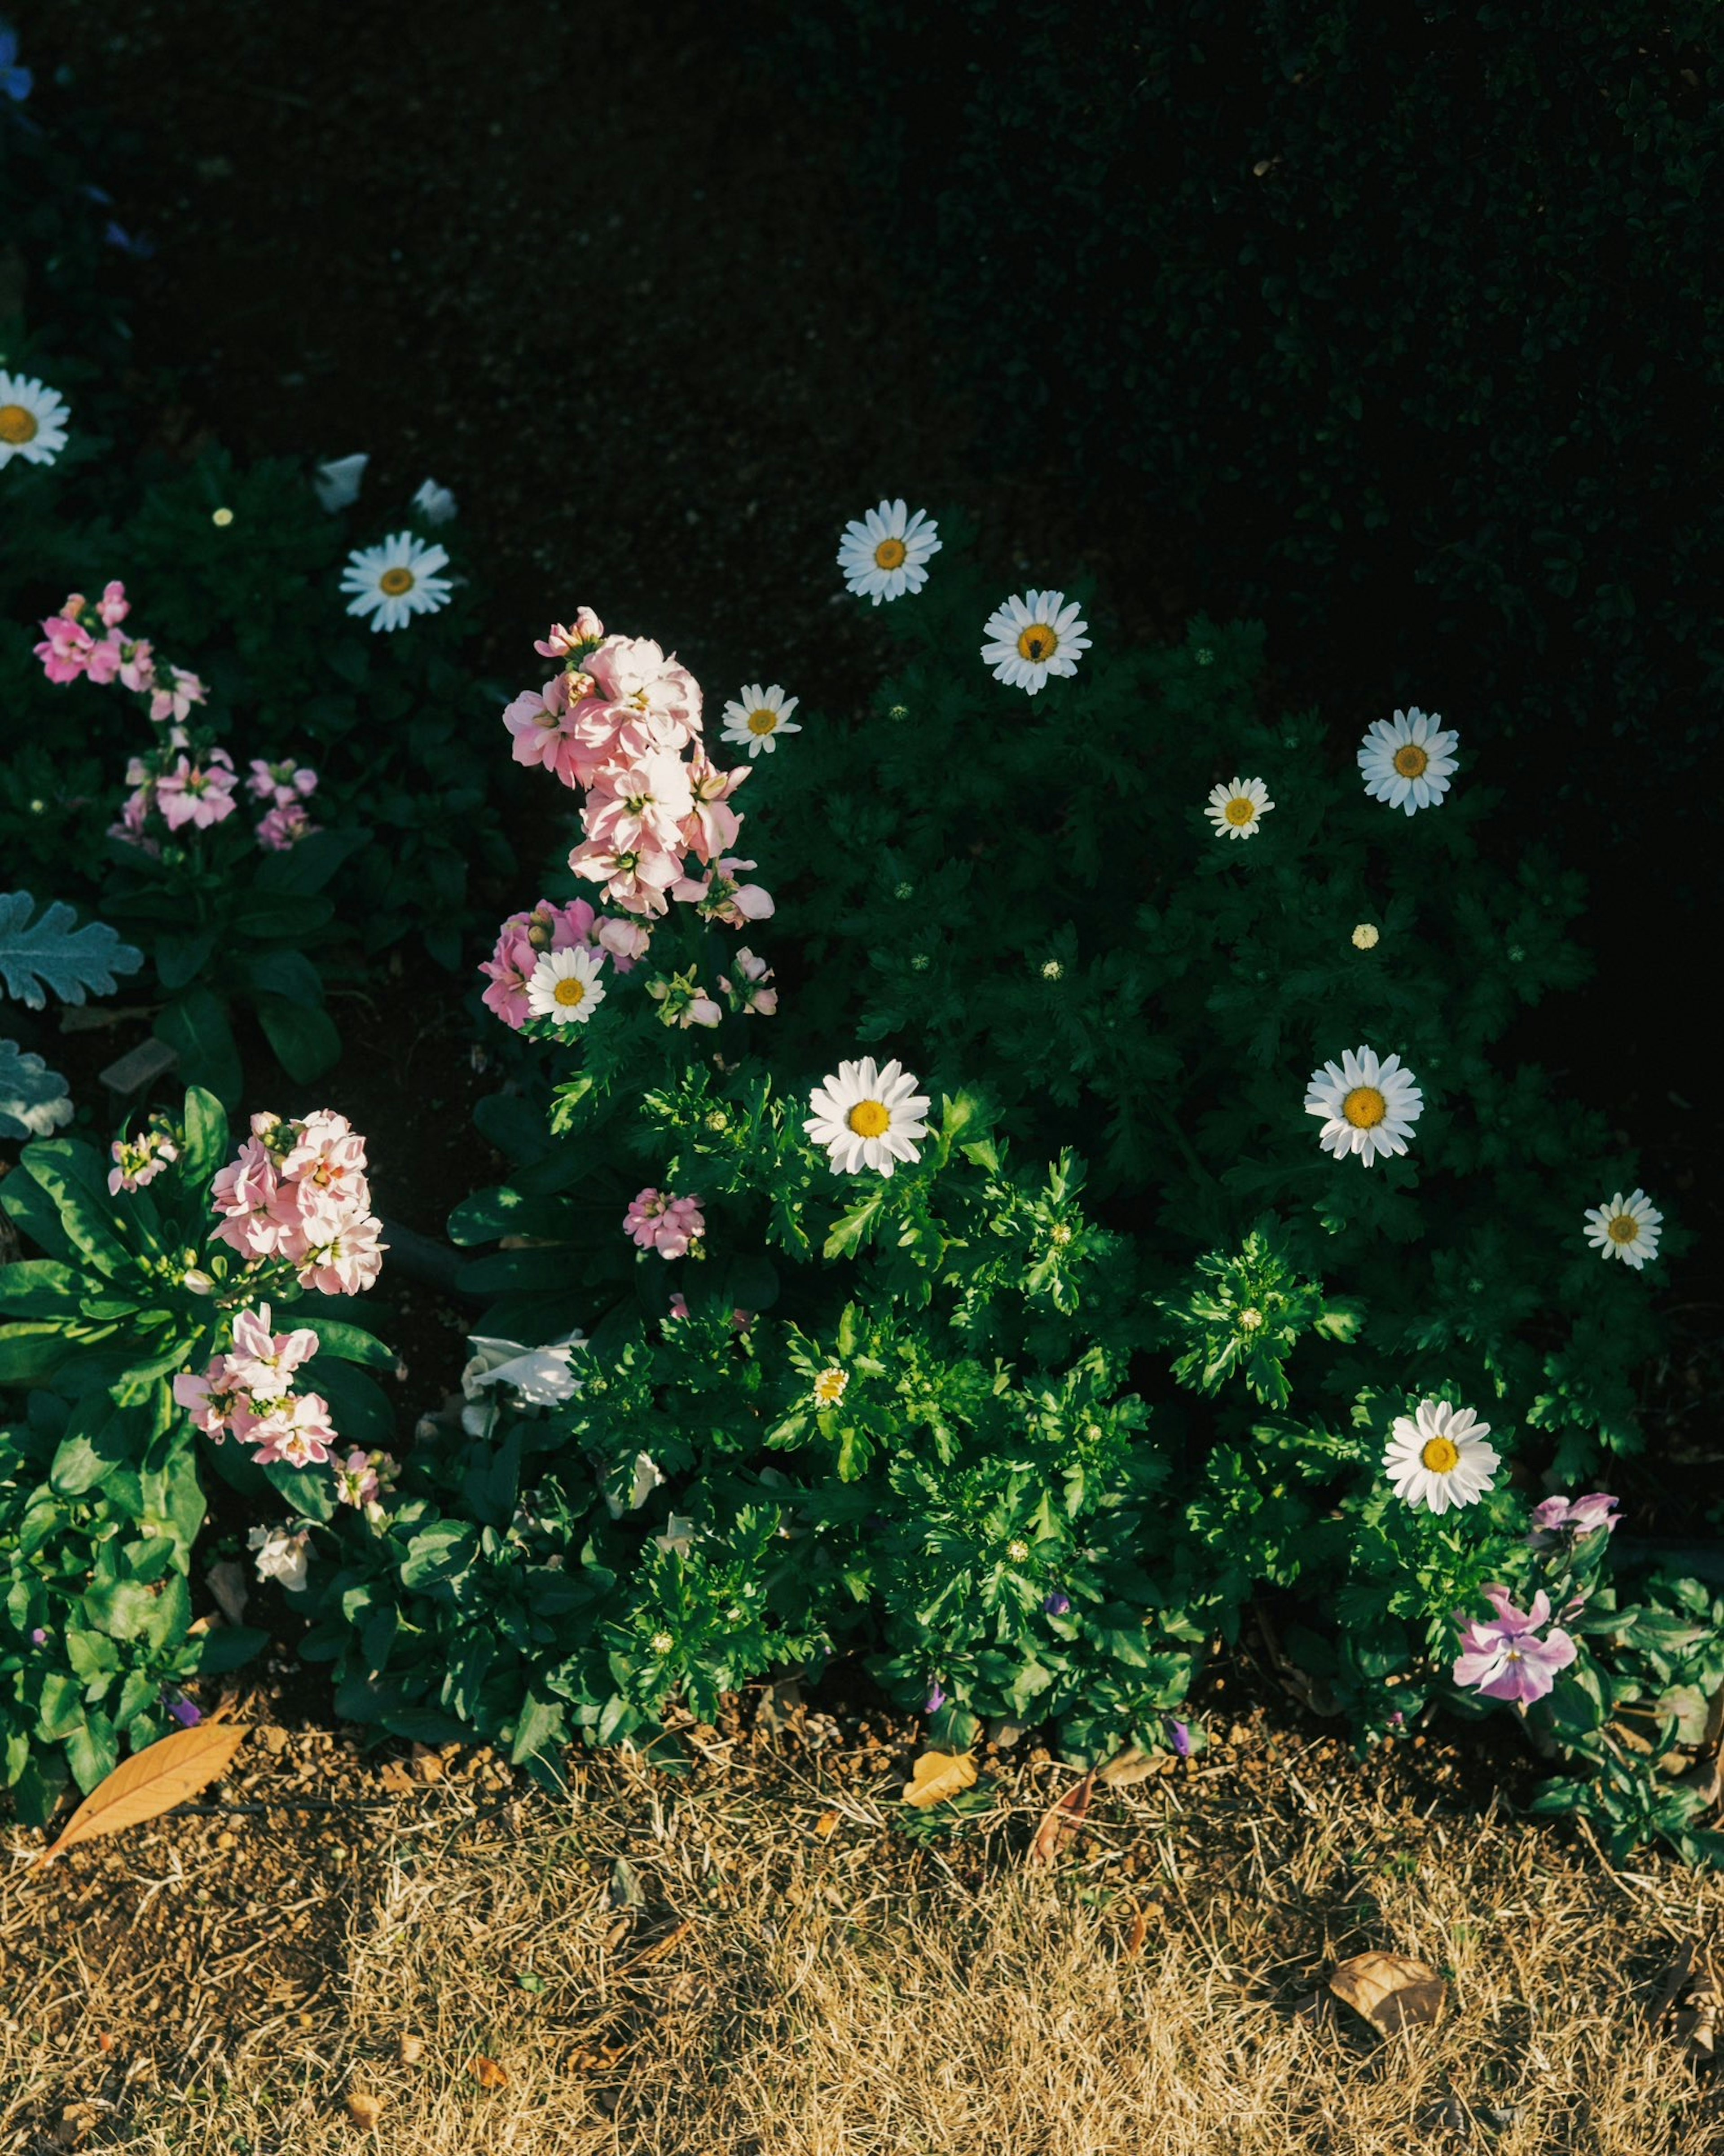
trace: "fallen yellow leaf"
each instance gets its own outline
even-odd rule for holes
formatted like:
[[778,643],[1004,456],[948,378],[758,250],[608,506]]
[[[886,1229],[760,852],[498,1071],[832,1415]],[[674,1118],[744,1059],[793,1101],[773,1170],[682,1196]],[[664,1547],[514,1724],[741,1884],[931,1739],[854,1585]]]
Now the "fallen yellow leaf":
[[916,1763],[911,1780],[904,1786],[903,1801],[916,1808],[929,1808],[960,1793],[975,1784],[978,1772],[973,1758],[969,1753],[957,1754],[929,1750],[920,1756]]
[[820,1815],[815,1825],[814,1832],[821,1839],[829,1838],[839,1825],[839,1815],[836,1811],[829,1810]]
[[383,2107],[382,2100],[375,2095],[356,2090],[349,2093],[346,2100],[346,2108],[350,2120],[356,2125],[364,2128],[372,2128],[377,2125]]
[[495,2059],[485,2055],[478,2055],[470,2061],[469,2071],[484,2088],[496,2089],[507,2085],[509,2077],[502,2066]]
[[37,1861],[38,1869],[70,1845],[115,1832],[163,1814],[196,1794],[224,1773],[247,1733],[245,1727],[207,1722],[162,1738],[121,1763],[80,1803],[54,1842]]
[[1386,2035],[1408,2026],[1436,2022],[1443,2010],[1447,1991],[1444,1978],[1428,1965],[1412,1958],[1373,1950],[1339,1964],[1329,1979],[1331,1991]]

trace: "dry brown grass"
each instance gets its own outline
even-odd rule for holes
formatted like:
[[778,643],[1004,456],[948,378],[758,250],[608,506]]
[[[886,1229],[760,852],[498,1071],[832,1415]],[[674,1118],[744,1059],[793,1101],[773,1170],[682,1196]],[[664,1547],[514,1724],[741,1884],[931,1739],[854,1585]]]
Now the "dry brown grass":
[[[1429,1817],[1352,1789],[1319,1798],[1292,1772],[1248,1796],[1163,1779],[1113,1794],[1053,1875],[1024,1868],[1027,1825],[1070,1778],[1046,1763],[1019,1768],[1013,1799],[966,1840],[914,1846],[892,1828],[894,1784],[839,1791],[794,1775],[763,1788],[723,1777],[680,1785],[622,1763],[584,1770],[567,1804],[534,1798],[487,1816],[469,1794],[436,1790],[420,1819],[396,1821],[358,1861],[331,1933],[331,1979],[310,2006],[189,2039],[172,2010],[140,2015],[148,1970],[107,1975],[70,1941],[38,1937],[44,1888],[25,1876],[23,1835],[0,1894],[0,2151],[101,2144],[160,2156],[318,2156],[370,2146],[413,2156],[1371,2156],[1488,2148],[1504,2156],[1697,2156],[1724,2148],[1724,2102],[1646,2015],[1676,1943],[1718,1925],[1724,1883],[1652,1862],[1614,1875],[1592,1853],[1515,1822]],[[1449,1972],[1452,2005],[1441,2025],[1384,2041],[1341,2010],[1311,2021],[1292,2011],[1337,1958],[1371,1946],[1421,1957]],[[200,1872],[172,1818],[131,1837],[128,1878],[190,1897]],[[352,2092],[382,2100],[374,2128],[348,2117]],[[18,1989],[28,1966],[57,1972],[33,1999]],[[494,2058],[508,2080],[486,2090],[471,2068]],[[1129,1952],[1135,1912],[1150,1919],[1140,1952]]]

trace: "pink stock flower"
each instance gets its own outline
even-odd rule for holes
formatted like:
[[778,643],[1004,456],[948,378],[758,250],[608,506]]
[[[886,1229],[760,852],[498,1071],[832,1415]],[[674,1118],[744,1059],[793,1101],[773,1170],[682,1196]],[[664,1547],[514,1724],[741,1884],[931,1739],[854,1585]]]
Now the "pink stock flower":
[[77,679],[85,671],[95,642],[74,619],[64,613],[42,620],[44,640],[33,646],[34,655],[42,661],[46,678],[51,682],[64,685]]
[[362,1212],[369,1209],[369,1188],[366,1176],[367,1158],[364,1138],[354,1132],[347,1118],[333,1111],[317,1111],[294,1126],[294,1138],[281,1159],[282,1175],[323,1194],[323,1199]]
[[275,1402],[267,1414],[258,1419],[247,1435],[247,1441],[258,1444],[257,1462],[263,1466],[281,1461],[295,1467],[325,1464],[338,1439],[326,1402],[317,1394],[296,1394]]
[[531,1012],[526,987],[539,956],[525,933],[511,933],[506,925],[490,959],[481,962],[478,968],[490,982],[480,998],[485,1008],[516,1031],[521,1030]]
[[279,808],[289,808],[316,792],[319,776],[314,768],[296,764],[291,757],[275,763],[261,758],[252,758],[246,788],[254,797]]
[[664,853],[620,853],[590,839],[576,846],[568,855],[569,866],[576,875],[603,886],[605,897],[626,911],[650,917],[664,915],[670,906],[666,894],[681,877],[679,859]]
[[322,828],[311,823],[302,803],[296,800],[286,805],[272,807],[259,820],[256,827],[256,841],[261,850],[278,853],[288,850]]
[[370,1455],[362,1450],[354,1450],[338,1466],[333,1481],[337,1502],[359,1509],[376,1501],[382,1485]]
[[316,1223],[319,1237],[305,1252],[297,1275],[304,1288],[327,1294],[349,1295],[364,1291],[374,1284],[381,1271],[383,1251],[388,1247],[381,1241],[381,1222],[368,1214],[345,1222],[327,1218]]
[[152,654],[153,647],[146,639],[125,645],[118,676],[123,686],[136,693],[151,693],[156,686],[156,675]]
[[618,974],[626,974],[646,956],[651,942],[651,931],[640,921],[607,916],[598,921],[593,942],[609,956]]
[[275,1162],[260,1138],[254,1136],[243,1142],[237,1157],[218,1173],[212,1185],[212,1204],[222,1218],[213,1234],[244,1257],[264,1257],[275,1255],[281,1247],[285,1224],[279,1205],[280,1186]]
[[702,917],[738,928],[745,927],[750,921],[772,917],[776,903],[762,886],[739,881],[739,875],[757,865],[753,860],[724,855],[700,878],[680,878],[672,889],[672,897],[695,904]]
[[592,609],[583,606],[577,610],[572,625],[554,624],[547,639],[536,640],[534,649],[543,656],[557,657],[578,652],[582,646],[597,644],[603,639],[603,624]]
[[1532,1511],[1528,1546],[1542,1549],[1554,1547],[1566,1532],[1578,1537],[1602,1529],[1612,1533],[1618,1522],[1619,1500],[1611,1495],[1596,1493],[1570,1499],[1556,1495],[1543,1501]]
[[86,671],[90,680],[100,685],[106,685],[123,672],[126,648],[116,632],[110,629],[105,637],[91,644],[86,660]]
[[705,1234],[706,1224],[696,1194],[678,1198],[667,1197],[649,1187],[639,1193],[628,1209],[623,1225],[642,1251],[656,1250],[666,1260],[685,1256],[693,1241]]
[[203,704],[207,696],[206,687],[196,675],[177,666],[169,666],[172,685],[165,689],[157,683],[153,688],[149,714],[151,721],[160,722],[170,718],[182,721],[187,715],[192,703]]
[[685,771],[694,806],[680,827],[683,843],[705,865],[736,843],[741,827],[741,816],[727,805],[731,796],[750,775],[752,766],[745,764],[725,772],[712,764],[701,746],[690,759]]
[[110,1149],[114,1165],[110,1173],[108,1185],[110,1195],[145,1188],[178,1158],[178,1150],[167,1132],[148,1128],[132,1139],[115,1138]]
[[727,977],[718,977],[719,990],[744,1014],[774,1015],[777,1006],[777,990],[770,985],[775,975],[765,959],[742,946],[736,952],[735,965],[741,978],[740,988],[735,987]]
[[291,1390],[292,1373],[317,1353],[320,1343],[316,1331],[305,1327],[280,1336],[272,1332],[270,1305],[265,1301],[254,1311],[239,1311],[232,1320],[232,1345],[225,1363],[228,1378],[260,1399],[273,1401],[285,1397]]
[[105,627],[114,628],[126,618],[131,609],[126,598],[124,583],[110,580],[105,588],[101,598],[97,603],[97,613]]
[[1483,1697],[1516,1702],[1524,1707],[1549,1694],[1558,1675],[1575,1661],[1578,1650],[1568,1633],[1553,1625],[1544,1640],[1536,1636],[1552,1620],[1551,1604],[1542,1589],[1536,1595],[1529,1613],[1515,1609],[1505,1588],[1488,1585],[1483,1592],[1498,1614],[1494,1620],[1470,1620],[1461,1637],[1461,1652],[1452,1667],[1455,1682],[1476,1689]]
[[700,732],[701,692],[687,670],[652,639],[609,636],[586,658],[585,665],[603,699],[644,721],[653,744],[679,750]]
[[694,807],[687,770],[680,757],[668,750],[658,749],[635,755],[629,761],[611,764],[597,775],[582,815],[583,828],[589,840],[622,854],[656,850],[679,859],[683,850],[680,827]]
[[209,828],[223,821],[237,805],[233,797],[238,781],[226,752],[218,747],[201,763],[182,753],[172,770],[158,776],[155,783],[156,805],[171,831],[189,824],[198,829]]
[[219,1444],[231,1430],[239,1437],[251,1421],[249,1399],[223,1355],[218,1353],[202,1373],[180,1373],[173,1378],[172,1390],[175,1403],[188,1414],[196,1427]]

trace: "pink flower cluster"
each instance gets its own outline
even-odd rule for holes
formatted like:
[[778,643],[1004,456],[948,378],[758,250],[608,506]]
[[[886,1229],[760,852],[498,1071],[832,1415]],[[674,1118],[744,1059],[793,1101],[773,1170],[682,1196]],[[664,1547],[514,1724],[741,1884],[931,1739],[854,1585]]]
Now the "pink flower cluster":
[[283,1461],[295,1467],[325,1464],[337,1438],[327,1404],[320,1394],[295,1391],[294,1373],[318,1352],[319,1336],[309,1327],[278,1335],[272,1331],[270,1306],[264,1301],[254,1310],[237,1312],[232,1322],[230,1350],[216,1355],[203,1373],[182,1373],[173,1379],[173,1396],[198,1428],[218,1444],[229,1434],[239,1443],[256,1446],[260,1466]]
[[321,1110],[301,1120],[286,1121],[269,1113],[255,1114],[238,1157],[214,1178],[211,1200],[221,1219],[213,1234],[248,1260],[272,1260],[291,1265],[300,1286],[330,1294],[355,1294],[372,1286],[382,1265],[381,1224],[371,1212],[364,1141],[339,1113]]
[[[1526,1705],[1547,1696],[1553,1689],[1557,1676],[1577,1659],[1578,1649],[1569,1633],[1551,1624],[1552,1609],[1547,1592],[1539,1589],[1528,1613],[1516,1609],[1504,1587],[1492,1585],[1483,1592],[1498,1614],[1493,1620],[1469,1620],[1461,1637],[1461,1652],[1452,1667],[1455,1683],[1476,1689],[1483,1697]],[[1538,1636],[1548,1625],[1552,1627],[1543,1638]]]
[[179,1158],[178,1148],[169,1132],[163,1127],[149,1127],[131,1139],[115,1138],[110,1149],[114,1164],[110,1172],[108,1187],[111,1196],[123,1191],[135,1191],[146,1186]]
[[1543,1500],[1532,1512],[1528,1545],[1535,1549],[1551,1549],[1569,1538],[1577,1539],[1601,1529],[1612,1533],[1618,1522],[1619,1499],[1604,1493],[1594,1493],[1572,1499],[1557,1496]]
[[[223,823],[236,809],[239,779],[229,755],[205,736],[195,741],[183,726],[193,706],[205,702],[208,690],[198,675],[157,660],[149,641],[123,637],[120,626],[131,611],[123,584],[115,580],[93,604],[80,593],[69,593],[59,613],[42,622],[45,639],[33,647],[49,680],[62,685],[83,677],[102,686],[115,681],[147,701],[151,721],[170,726],[164,746],[130,761],[126,780],[132,790],[110,834],[159,858],[161,838],[148,827],[153,813],[171,835],[188,826],[198,831]],[[254,759],[248,790],[269,805],[254,830],[258,844],[266,851],[284,851],[315,830],[303,804],[317,783],[316,773],[290,760],[279,765]],[[88,617],[93,617],[105,632],[97,637]]]
[[[624,912],[650,918],[664,915],[672,899],[703,901],[710,880],[686,874],[687,855],[706,868],[736,843],[741,819],[728,803],[749,773],[747,765],[726,773],[711,763],[700,739],[702,693],[687,670],[652,639],[608,635],[591,609],[581,608],[572,626],[558,624],[535,648],[543,655],[563,660],[562,669],[541,688],[517,696],[503,713],[518,763],[544,767],[570,788],[586,790],[582,840],[569,855],[574,873],[603,887],[604,897]],[[752,918],[767,918],[773,906],[767,893],[752,886]]]
[[726,976],[718,976],[718,988],[731,1003],[732,1009],[744,1014],[772,1015],[777,1011],[777,991],[772,984],[775,973],[765,960],[742,946],[736,952],[736,965],[741,980],[735,986]]
[[639,921],[599,916],[587,901],[577,899],[562,907],[542,898],[531,911],[515,913],[502,925],[494,953],[478,968],[490,981],[481,998],[486,1008],[513,1029],[520,1031],[531,1014],[526,986],[542,953],[581,947],[610,962],[619,974],[628,973],[646,954],[650,944],[650,928]]
[[335,1494],[338,1502],[351,1506],[373,1518],[381,1515],[381,1494],[393,1486],[399,1467],[393,1456],[384,1451],[371,1453],[355,1449],[338,1463],[334,1478]]
[[705,1234],[706,1224],[697,1194],[673,1198],[649,1187],[639,1192],[626,1212],[623,1225],[643,1252],[655,1250],[667,1261],[686,1255],[693,1242]]

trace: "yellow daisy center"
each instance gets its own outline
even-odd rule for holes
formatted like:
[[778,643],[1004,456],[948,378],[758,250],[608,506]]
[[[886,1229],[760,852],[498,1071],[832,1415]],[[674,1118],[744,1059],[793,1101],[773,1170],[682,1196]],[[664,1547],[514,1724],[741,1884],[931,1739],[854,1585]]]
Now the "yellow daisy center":
[[1631,1245],[1639,1238],[1640,1224],[1634,1215],[1623,1213],[1613,1216],[1607,1224],[1607,1233],[1611,1241],[1619,1245]]
[[846,1120],[849,1127],[857,1134],[867,1138],[879,1137],[890,1127],[890,1112],[885,1104],[876,1100],[868,1099],[858,1102],[848,1113]]
[[780,713],[770,706],[762,706],[748,714],[746,723],[749,732],[757,736],[764,737],[774,731],[779,721]]
[[379,589],[387,596],[394,597],[403,595],[413,588],[415,581],[413,572],[404,567],[393,567],[384,571],[379,578]]
[[16,447],[33,440],[39,431],[39,424],[35,414],[20,403],[0,404],[0,441]]
[[1227,802],[1224,813],[1228,824],[1235,827],[1242,827],[1252,822],[1256,815],[1255,803],[1245,796],[1234,796]]
[[1429,759],[1426,750],[1416,743],[1408,742],[1395,752],[1393,761],[1394,769],[1399,775],[1410,779],[1421,776],[1426,770]]
[[587,992],[587,983],[578,977],[568,976],[558,979],[553,991],[553,999],[560,1006],[573,1009],[585,1000]]
[[1349,1091],[1342,1102],[1342,1113],[1346,1121],[1354,1127],[1362,1129],[1373,1128],[1383,1121],[1387,1112],[1387,1104],[1383,1094],[1374,1086],[1360,1086]]
[[1459,1462],[1460,1455],[1458,1446],[1449,1437],[1439,1435],[1429,1439],[1421,1450],[1420,1457],[1422,1466],[1434,1473],[1446,1474],[1453,1471]]
[[907,551],[905,541],[897,537],[888,537],[880,541],[875,549],[874,558],[878,567],[887,571],[895,569],[905,562]]
[[1021,657],[1032,663],[1042,664],[1050,660],[1058,649],[1058,638],[1051,625],[1044,623],[1030,623],[1021,630],[1017,639],[1017,649]]

